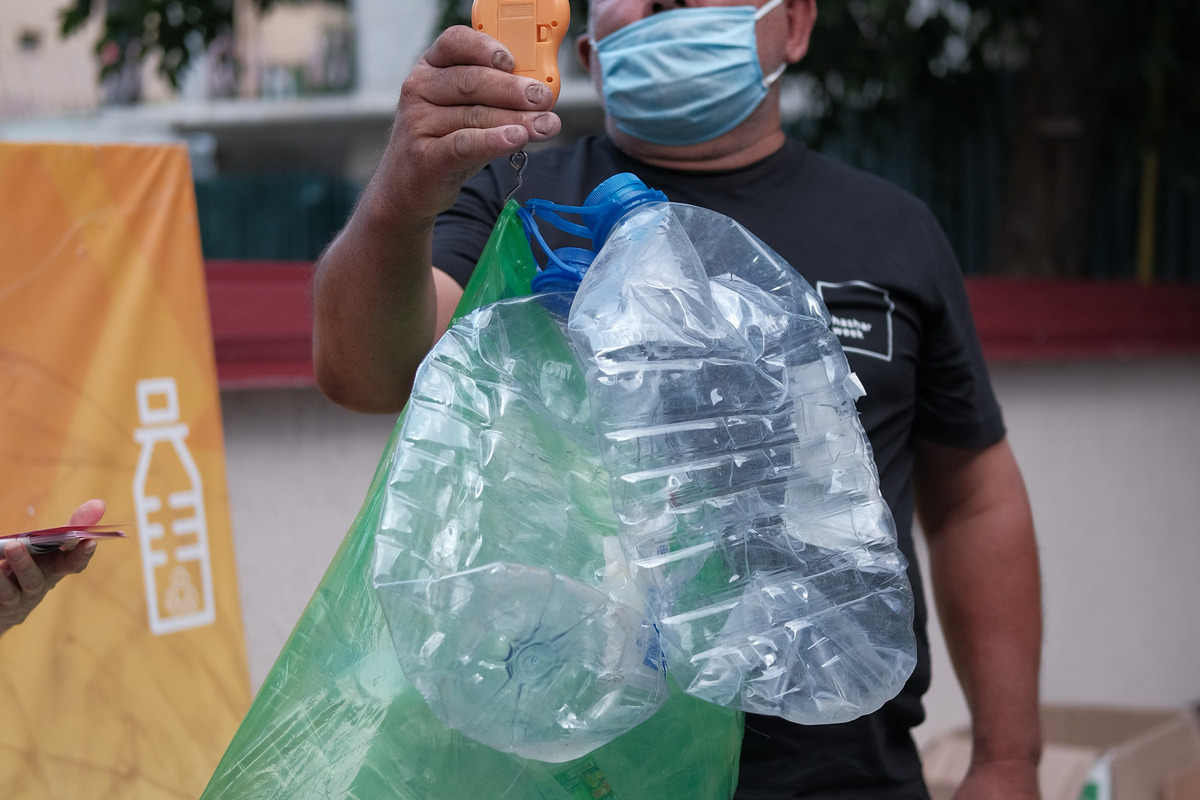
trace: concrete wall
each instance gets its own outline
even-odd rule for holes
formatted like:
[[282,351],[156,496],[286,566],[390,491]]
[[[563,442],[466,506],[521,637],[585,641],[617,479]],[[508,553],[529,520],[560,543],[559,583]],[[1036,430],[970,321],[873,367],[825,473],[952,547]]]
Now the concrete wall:
[[[1147,361],[1053,363],[994,368],[993,379],[1032,501],[1042,562],[1045,627],[1042,688],[1044,700],[1141,706],[1188,706],[1200,699],[1200,488],[1200,359],[1163,359]],[[927,701],[929,720],[917,734],[922,740],[969,719],[938,629],[934,628],[934,684]]]
[[357,91],[362,94],[383,94],[393,98],[398,97],[401,84],[411,68],[432,40],[437,16],[437,4],[429,2],[398,2],[394,0],[355,0],[352,5],[355,28],[357,67]]
[[[1043,561],[1046,627],[1042,694],[1046,700],[1175,707],[1200,700],[1200,598],[1195,574],[1200,563],[1200,422],[1200,358],[1108,361],[998,366],[993,377],[1033,502]],[[256,689],[273,662],[358,510],[395,419],[355,415],[330,404],[314,390],[272,390],[223,394],[230,492],[252,682]],[[934,685],[928,699],[929,721],[917,731],[920,741],[967,720],[965,706],[935,626]]]

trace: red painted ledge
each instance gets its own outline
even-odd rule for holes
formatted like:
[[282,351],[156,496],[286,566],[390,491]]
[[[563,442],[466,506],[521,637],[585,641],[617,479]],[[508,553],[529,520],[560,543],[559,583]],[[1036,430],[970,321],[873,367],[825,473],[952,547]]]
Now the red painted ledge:
[[992,363],[1000,362],[1200,354],[1200,285],[1166,284],[1144,286],[1124,281],[1047,280],[974,277],[965,282],[985,357]]
[[310,262],[207,260],[205,266],[209,304],[219,385],[221,389],[315,386],[311,350],[311,290],[313,266]]
[[[986,357],[993,363],[1022,361],[1200,354],[1200,285],[1138,285],[1126,282],[1015,279],[968,277],[967,290]],[[209,260],[205,265],[219,382],[222,389],[315,386],[311,356],[311,288],[313,265],[307,262]]]

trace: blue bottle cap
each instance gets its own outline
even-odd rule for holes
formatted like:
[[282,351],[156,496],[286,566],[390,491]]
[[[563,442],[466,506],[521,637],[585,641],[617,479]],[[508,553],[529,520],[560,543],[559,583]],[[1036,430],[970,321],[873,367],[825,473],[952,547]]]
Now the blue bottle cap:
[[602,247],[612,228],[620,218],[633,209],[642,204],[654,202],[667,202],[667,196],[660,191],[648,188],[637,176],[630,173],[619,173],[607,179],[594,188],[585,201],[585,207],[590,207],[594,213],[584,215],[584,222],[592,233],[591,238],[597,251]]
[[[547,255],[547,266],[533,279],[533,291],[574,291],[597,253],[603,246],[614,225],[627,213],[638,206],[653,202],[668,202],[666,195],[660,191],[650,189],[636,176],[630,173],[619,173],[602,182],[590,194],[583,206],[567,206],[536,198],[528,200],[517,212],[531,245],[535,244]],[[564,247],[551,251],[539,229],[537,219],[545,220],[560,230],[592,242],[593,248]],[[563,214],[577,215],[582,225],[565,219]]]
[[535,293],[558,292],[575,292],[595,256],[593,252],[585,248],[573,247],[560,247],[549,254],[549,263],[532,278],[531,287]]

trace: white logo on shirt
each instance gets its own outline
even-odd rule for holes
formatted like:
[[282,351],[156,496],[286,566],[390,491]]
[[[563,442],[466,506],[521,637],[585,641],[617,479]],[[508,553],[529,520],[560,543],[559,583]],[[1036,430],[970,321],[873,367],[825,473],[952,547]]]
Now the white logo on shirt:
[[815,288],[830,311],[832,319],[831,330],[840,340],[844,350],[890,362],[893,356],[893,340],[892,317],[895,306],[887,290],[863,281],[829,282],[818,281]]

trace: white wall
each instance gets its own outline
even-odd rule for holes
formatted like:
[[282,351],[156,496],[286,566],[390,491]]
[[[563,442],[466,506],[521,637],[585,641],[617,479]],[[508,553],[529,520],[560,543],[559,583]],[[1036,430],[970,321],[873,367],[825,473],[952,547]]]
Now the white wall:
[[[1200,700],[1200,418],[1200,359],[1160,359],[1148,361],[1104,361],[994,367],[993,380],[1033,504],[1042,563],[1045,628],[1042,691],[1048,701],[1143,706],[1188,706]],[[968,720],[964,701],[953,677],[939,628],[934,628],[934,685],[927,699],[929,721],[916,733],[921,741]]]
[[392,428],[394,418],[353,414],[325,400],[315,389],[224,392],[222,396],[228,482],[252,690],[257,690],[326,570],[360,506]]
[[[1043,564],[1046,619],[1043,694],[1046,700],[1177,707],[1200,699],[1200,596],[1196,577],[1200,562],[1200,358],[998,366],[993,377],[1033,502]],[[356,415],[333,406],[314,390],[273,390],[223,394],[229,481],[252,683],[258,688],[358,510],[394,419]],[[934,685],[928,698],[929,720],[917,733],[920,741],[967,720],[965,707],[935,626]]]
[[357,77],[357,91],[362,94],[383,94],[398,98],[401,85],[408,72],[435,37],[435,23],[437,19],[437,3],[409,0],[353,0],[352,7],[355,29]]

